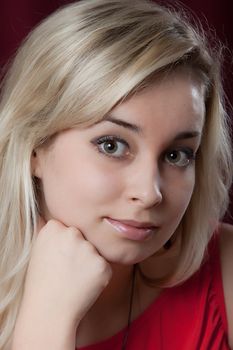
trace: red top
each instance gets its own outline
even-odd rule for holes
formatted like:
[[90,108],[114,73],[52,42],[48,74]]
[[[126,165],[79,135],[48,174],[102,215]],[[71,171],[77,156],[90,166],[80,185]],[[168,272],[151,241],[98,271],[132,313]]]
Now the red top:
[[[181,285],[171,288],[165,289],[159,297],[136,319],[131,324],[126,350],[217,350],[230,350],[227,338],[227,322],[223,291],[220,261],[219,246],[219,239],[217,235],[209,245],[209,253],[208,257],[202,265],[198,272]],[[78,350],[121,350],[122,341],[125,329],[104,341],[88,346],[75,349]]]

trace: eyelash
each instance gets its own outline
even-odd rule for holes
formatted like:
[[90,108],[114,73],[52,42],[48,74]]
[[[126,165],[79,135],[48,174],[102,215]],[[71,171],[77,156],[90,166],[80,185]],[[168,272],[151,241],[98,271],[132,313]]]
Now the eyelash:
[[182,153],[185,155],[184,164],[178,165],[178,163],[173,163],[168,161],[168,162],[171,166],[175,166],[179,168],[185,168],[192,164],[195,161],[196,155],[192,149],[188,147],[183,147],[185,148],[178,148],[172,149],[166,152],[164,158],[166,158],[170,153],[170,155],[178,152]]
[[115,156],[109,153],[103,151],[100,146],[105,143],[109,142],[118,142],[122,144],[129,149],[130,147],[128,143],[123,139],[120,137],[116,135],[110,135],[108,136],[103,136],[97,139],[92,141],[92,142],[96,147],[99,152],[104,155],[108,157],[113,158],[117,160],[121,160],[126,158],[124,157],[128,156],[126,154],[119,156]]
[[[118,142],[122,144],[126,147],[127,147],[129,152],[130,147],[128,143],[123,139],[120,137],[116,135],[109,135],[107,136],[103,136],[99,138],[92,141],[92,142],[100,153],[105,156],[112,158],[116,160],[122,160],[126,158],[127,154],[124,153],[123,155],[117,156],[111,154],[104,151],[100,146],[108,142]],[[164,160],[169,154],[173,154],[177,152],[181,152],[185,155],[187,163],[188,164],[180,165],[167,161],[171,166],[175,166],[179,168],[185,168],[190,165],[193,161],[195,161],[196,156],[193,150],[194,149],[192,149],[188,147],[183,147],[185,148],[177,148],[171,149],[165,152],[163,156]]]

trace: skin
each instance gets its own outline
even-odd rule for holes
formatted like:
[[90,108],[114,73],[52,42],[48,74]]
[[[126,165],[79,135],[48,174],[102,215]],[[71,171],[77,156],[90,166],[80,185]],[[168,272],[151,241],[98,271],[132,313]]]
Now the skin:
[[[60,134],[56,139],[51,148],[38,150],[35,165],[35,175],[41,179],[44,197],[42,204],[42,211],[46,220],[55,219],[66,225],[78,228],[86,239],[93,244],[102,256],[108,261],[112,263],[129,265],[144,260],[160,249],[175,231],[189,203],[192,194],[195,181],[195,162],[187,159],[185,148],[191,149],[193,154],[198,150],[204,118],[204,107],[201,89],[189,77],[173,77],[150,88],[118,106],[111,112],[110,117],[115,120],[119,119],[138,126],[143,130],[139,132],[133,131],[109,121],[103,121],[91,127],[84,129],[70,129]],[[145,241],[140,242],[123,239],[117,233],[106,221],[106,217],[123,220],[136,220],[142,222],[149,221],[158,227],[155,233]],[[105,144],[97,146],[95,141],[104,135],[116,135],[123,139],[128,145],[118,141],[110,141],[112,146],[118,148],[114,153],[110,154],[103,150]],[[177,141],[173,141],[178,134],[186,131],[200,133],[198,137],[182,138]],[[169,157],[171,152],[178,149],[177,158],[182,157],[181,161],[172,162]],[[187,166],[181,166],[187,162]]]
[[[162,257],[155,260],[152,255],[163,250],[163,245],[175,233],[191,199],[195,183],[195,156],[200,144],[205,112],[203,87],[188,74],[176,73],[154,84],[115,107],[108,116],[111,120],[106,120],[87,128],[66,130],[58,135],[51,146],[37,149],[32,160],[32,172],[40,179],[42,193],[41,206],[44,222],[32,251],[25,287],[25,292],[15,337],[15,348],[26,350],[30,348],[29,333],[31,334],[31,344],[35,344],[32,339],[41,339],[39,334],[45,334],[44,317],[50,325],[56,320],[55,334],[59,328],[67,332],[63,339],[68,339],[63,348],[59,348],[57,339],[56,349],[72,349],[75,341],[79,347],[101,340],[114,334],[126,325],[128,310],[128,305],[133,264],[140,263],[144,268],[144,272],[151,275],[152,268],[157,277],[169,271],[176,256],[165,259]],[[158,227],[148,238],[142,241],[129,240],[122,236],[106,221],[106,217],[121,220],[149,221]],[[147,288],[138,277],[136,283],[137,296],[134,301],[133,310],[133,318],[137,317],[159,294],[160,290]],[[109,135],[119,137],[125,141],[111,140],[111,148],[114,153],[109,154],[100,138]],[[37,345],[49,350],[48,344],[55,346],[52,338]],[[33,320],[41,326],[28,330],[28,319]],[[132,125],[130,128],[116,124],[116,119]],[[99,314],[105,310],[104,319],[99,323]],[[61,320],[58,314],[63,315],[64,323],[56,325]],[[73,331],[77,330],[76,341]],[[23,346],[27,342],[28,348]]]

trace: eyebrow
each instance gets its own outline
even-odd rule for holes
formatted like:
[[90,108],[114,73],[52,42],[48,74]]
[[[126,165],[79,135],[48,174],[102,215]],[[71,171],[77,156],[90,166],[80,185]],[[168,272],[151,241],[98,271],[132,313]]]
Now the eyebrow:
[[180,133],[179,133],[175,136],[174,141],[178,140],[187,139],[199,137],[202,134],[198,131],[185,131]]
[[[106,118],[96,123],[99,123],[107,121],[108,121],[117,125],[121,126],[138,134],[142,134],[143,132],[142,128],[136,124],[130,123],[118,118],[114,118],[110,116],[107,116]],[[178,133],[174,138],[174,141],[185,139],[195,138],[200,136],[202,134],[198,131],[186,131]]]
[[117,125],[121,126],[130,130],[139,134],[143,132],[141,127],[137,126],[136,124],[130,123],[120,119],[111,117],[112,116],[107,116],[106,118],[101,121],[109,121]]

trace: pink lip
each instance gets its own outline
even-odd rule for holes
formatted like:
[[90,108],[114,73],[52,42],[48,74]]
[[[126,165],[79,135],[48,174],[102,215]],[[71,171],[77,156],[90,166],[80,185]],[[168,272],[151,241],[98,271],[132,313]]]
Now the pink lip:
[[[150,227],[148,223],[141,223],[129,220],[119,221],[120,220],[115,220],[111,218],[105,218],[106,222],[107,222],[113,227],[114,227],[119,235],[126,238],[130,240],[141,241],[145,240],[150,238],[155,231],[156,231],[157,227],[150,225]],[[144,226],[141,225],[146,225]]]
[[127,225],[139,228],[155,228],[155,225],[153,223],[145,222],[138,222],[134,220],[114,220],[120,222]]

